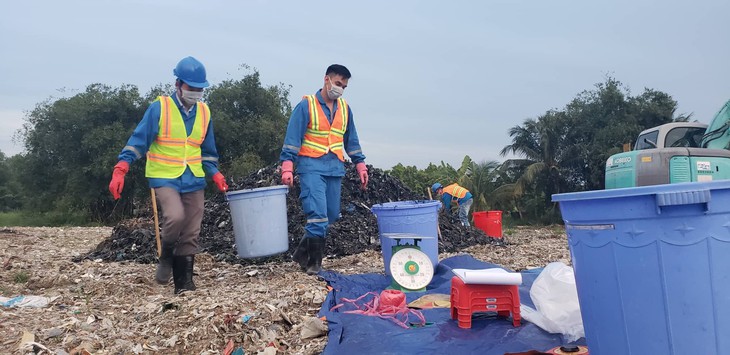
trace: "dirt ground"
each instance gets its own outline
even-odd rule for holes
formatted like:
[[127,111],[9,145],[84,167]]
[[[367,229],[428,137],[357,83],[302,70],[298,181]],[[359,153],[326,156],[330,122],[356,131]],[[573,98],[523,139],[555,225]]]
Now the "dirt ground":
[[[0,354],[153,354],[223,354],[240,347],[247,354],[319,354],[326,346],[326,325],[315,317],[328,291],[326,283],[318,277],[303,274],[293,262],[245,266],[214,261],[210,255],[201,254],[196,257],[195,280],[198,290],[175,296],[171,285],[157,285],[153,279],[155,265],[130,262],[106,262],[91,260],[74,263],[72,259],[90,251],[111,234],[112,228],[40,228],[0,229],[0,296],[10,298],[18,296],[41,296],[50,298],[48,305],[40,308],[0,307]],[[541,267],[552,261],[571,263],[564,230],[559,226],[543,228],[520,227],[505,229],[506,246],[488,244],[469,247],[458,253],[442,253],[440,259],[463,253],[516,270]],[[344,274],[383,273],[383,261],[379,252],[367,251],[338,259],[325,260],[322,267]]]

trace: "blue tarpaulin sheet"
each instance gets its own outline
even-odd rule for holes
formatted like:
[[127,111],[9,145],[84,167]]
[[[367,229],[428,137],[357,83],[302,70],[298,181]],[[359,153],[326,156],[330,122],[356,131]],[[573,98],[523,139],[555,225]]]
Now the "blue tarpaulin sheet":
[[[463,354],[500,354],[533,350],[544,351],[564,344],[560,335],[549,333],[523,319],[520,327],[513,327],[511,320],[496,317],[493,313],[476,314],[469,329],[459,328],[456,320],[450,319],[450,309],[438,308],[421,310],[430,326],[405,329],[397,325],[391,320],[357,314],[348,314],[343,312],[353,307],[329,310],[341,302],[342,298],[355,299],[369,292],[380,292],[390,286],[390,278],[382,274],[344,275],[324,270],[321,274],[332,288],[320,310],[319,316],[326,316],[329,328],[328,342],[322,354],[444,354],[448,352]],[[468,255],[459,255],[440,261],[433,279],[425,292],[407,292],[406,296],[409,303],[427,294],[450,294],[450,280],[454,275],[451,270],[455,268],[482,269],[501,266],[480,261]],[[529,292],[531,285],[542,269],[534,269],[521,272],[523,283],[519,288],[521,303],[533,307]],[[585,339],[581,338],[576,344],[585,345]],[[416,317],[410,317],[412,321],[417,322]]]

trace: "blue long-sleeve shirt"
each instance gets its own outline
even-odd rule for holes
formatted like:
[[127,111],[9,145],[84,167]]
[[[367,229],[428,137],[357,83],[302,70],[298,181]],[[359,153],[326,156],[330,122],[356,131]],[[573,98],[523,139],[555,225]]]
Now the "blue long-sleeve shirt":
[[[127,142],[121,153],[119,154],[118,159],[131,163],[145,156],[159,132],[159,120],[161,109],[159,100],[152,103],[147,109],[142,119]],[[150,188],[168,187],[176,189],[179,193],[186,193],[196,191],[205,188],[206,182],[204,177],[196,177],[188,167],[180,177],[174,179],[154,178],[148,178]],[[202,164],[207,176],[215,175],[218,171],[218,155],[216,147],[212,119],[201,147]],[[182,105],[174,92],[171,96],[182,116],[188,135],[192,132],[193,125],[195,120],[197,105],[194,105],[188,113]]]
[[[281,161],[289,160],[295,162],[297,173],[315,173],[330,176],[344,176],[344,165],[332,151],[322,157],[316,158],[298,156],[310,119],[309,105],[307,100],[303,99],[293,110],[288,125],[283,147],[280,156]],[[343,140],[345,151],[354,164],[364,162],[365,158],[361,148],[353,117],[352,111],[348,104],[348,112],[349,118]],[[320,88],[315,95],[330,124],[333,120],[332,113],[323,99]],[[336,100],[333,107],[336,111],[338,102]]]

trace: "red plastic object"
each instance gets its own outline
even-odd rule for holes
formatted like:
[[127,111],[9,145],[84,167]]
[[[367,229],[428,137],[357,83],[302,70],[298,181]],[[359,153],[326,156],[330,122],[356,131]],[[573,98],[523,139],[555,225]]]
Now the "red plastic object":
[[487,211],[487,229],[486,234],[491,237],[502,238],[502,211]]
[[485,211],[477,211],[472,214],[474,226],[479,229],[484,231],[486,234],[487,216],[487,212]]
[[495,238],[502,238],[502,211],[479,211],[472,214],[475,227],[483,231],[487,236]]
[[517,285],[466,284],[457,276],[453,276],[451,282],[451,294],[450,298],[451,306],[451,319],[458,319],[458,327],[466,329],[471,328],[472,318],[473,313],[478,312],[496,312],[501,316],[509,317],[511,315],[514,328],[520,326],[521,317],[520,314],[520,302],[518,289]]

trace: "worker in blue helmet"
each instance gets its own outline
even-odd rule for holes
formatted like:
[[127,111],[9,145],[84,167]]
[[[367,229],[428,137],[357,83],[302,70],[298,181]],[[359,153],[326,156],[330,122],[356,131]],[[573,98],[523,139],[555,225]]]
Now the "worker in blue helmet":
[[220,191],[225,192],[228,188],[225,178],[218,169],[218,157],[209,106],[202,102],[203,89],[209,86],[204,65],[192,56],[181,59],[172,72],[176,76],[175,91],[168,96],[160,96],[151,104],[119,155],[109,187],[114,199],[120,199],[124,183],[124,178],[132,162],[145,157],[146,161],[145,175],[161,209],[162,219],[160,256],[155,277],[158,283],[167,284],[172,276],[175,293],[195,290],[193,275],[194,256],[199,250],[198,238],[201,230],[204,207],[204,189],[206,185],[206,176],[210,176]]
[[177,77],[177,79],[192,88],[201,90],[192,90],[198,92],[202,92],[202,89],[206,88],[210,85],[206,79],[206,70],[202,63],[193,57],[189,56],[182,59],[173,70],[173,74]]
[[454,202],[458,207],[458,217],[463,226],[469,226],[468,214],[473,202],[472,194],[466,189],[455,183],[445,187],[437,182],[432,185],[431,190],[440,197],[445,207],[449,209]]

